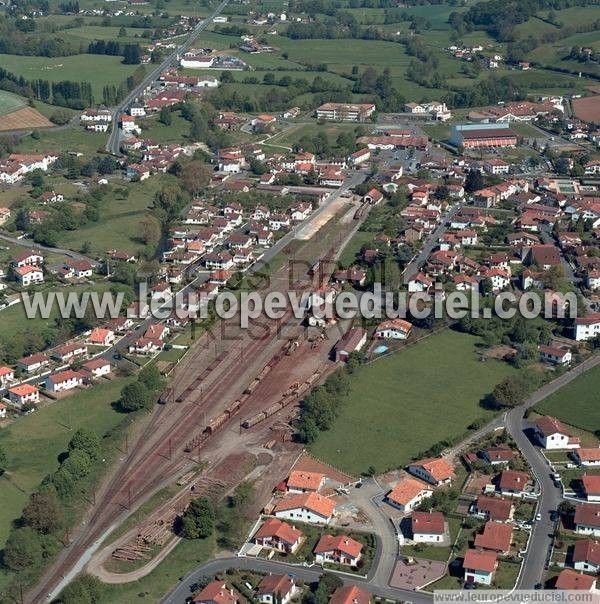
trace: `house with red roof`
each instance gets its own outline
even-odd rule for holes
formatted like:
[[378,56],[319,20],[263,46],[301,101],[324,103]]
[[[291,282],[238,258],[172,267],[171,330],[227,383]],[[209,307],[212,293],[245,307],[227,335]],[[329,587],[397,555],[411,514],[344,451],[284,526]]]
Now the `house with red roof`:
[[572,563],[575,570],[597,573],[600,571],[600,543],[590,539],[582,539],[577,541],[573,547],[572,556]]
[[480,495],[471,507],[471,513],[477,516],[490,520],[501,522],[507,522],[513,519],[514,511],[514,505],[510,500],[498,497],[493,497]]
[[476,583],[486,585],[491,585],[498,563],[496,553],[491,551],[482,551],[470,549],[465,554],[463,562],[464,578],[466,583]]
[[328,497],[315,493],[296,494],[277,503],[274,509],[274,515],[278,518],[320,524],[328,524],[333,516],[336,505],[334,501]]
[[297,588],[293,580],[289,574],[283,575],[271,575],[264,576],[255,591],[256,599],[262,604],[288,604],[296,594]]
[[0,403],[0,419],[5,419],[7,415],[7,408],[5,404],[4,403]]
[[572,360],[572,356],[571,349],[566,346],[558,346],[541,344],[538,348],[540,355],[540,361],[556,365],[564,365],[569,364]]
[[287,480],[286,486],[289,493],[297,493],[318,492],[325,482],[325,475],[321,473],[293,470],[290,474]]
[[379,324],[374,333],[374,337],[384,339],[407,339],[412,331],[412,324],[405,320],[399,318],[386,320]]
[[113,342],[115,338],[114,332],[109,329],[96,327],[98,328],[94,328],[87,338],[87,343],[93,345],[105,346],[109,346]]
[[477,549],[487,550],[498,553],[505,556],[509,553],[513,534],[513,530],[512,525],[489,521],[484,526],[483,531],[475,536],[474,544]]
[[22,371],[29,373],[34,373],[46,368],[50,363],[49,358],[43,353],[37,353],[21,358],[17,363],[17,367]]
[[42,270],[40,267],[33,265],[27,265],[14,268],[13,271],[16,279],[22,287],[28,287],[33,284],[44,282],[44,275]]
[[569,431],[561,421],[551,416],[542,416],[535,421],[533,427],[536,440],[544,449],[574,449],[580,447],[580,443],[578,438],[572,436]]
[[85,362],[82,366],[80,371],[86,379],[91,380],[110,374],[111,370],[111,365],[109,361],[101,357],[98,357]]
[[343,535],[337,536],[327,535],[323,535],[317,543],[313,551],[315,555],[315,560],[319,563],[327,563],[338,564],[346,566],[356,566],[361,558],[362,544],[348,536]]
[[430,458],[411,463],[407,467],[408,472],[425,481],[436,486],[450,483],[454,476],[454,471],[452,466],[444,457],[438,458]]
[[267,518],[253,535],[252,540],[255,544],[284,553],[294,553],[301,545],[303,541],[303,533],[289,524],[277,518]]
[[556,580],[555,587],[558,590],[563,590],[570,591],[574,590],[591,592],[596,590],[596,578],[590,575],[583,574],[571,569],[565,569],[561,571]]
[[413,541],[417,543],[440,543],[444,541],[444,537],[446,532],[444,515],[440,512],[420,512],[414,511],[411,517],[411,532]]
[[4,388],[13,381],[15,376],[14,371],[12,368],[5,366],[0,366],[0,387]]
[[82,385],[83,383],[83,374],[79,372],[71,370],[64,371],[53,373],[48,376],[45,381],[45,386],[48,391],[53,392],[59,392],[71,390]]
[[584,473],[582,477],[581,476],[582,493],[586,500],[590,502],[600,502],[600,475],[591,475]]
[[207,584],[205,588],[200,593],[193,597],[192,601],[196,604],[236,604],[245,601],[235,590],[227,587],[227,584],[221,581],[216,580]]
[[600,506],[588,503],[584,503],[576,506],[574,518],[575,530],[577,534],[591,535],[596,537],[600,537]]
[[8,389],[8,393],[10,402],[19,407],[21,407],[26,404],[37,404],[39,401],[39,393],[38,388],[30,384],[20,384]]
[[348,585],[336,589],[329,600],[329,604],[370,604],[371,600],[371,594],[368,592],[354,585]]
[[507,447],[490,447],[484,450],[483,450],[481,454],[485,461],[490,464],[495,466],[500,465],[507,465],[515,458],[515,454],[513,450]]
[[588,467],[595,466],[600,466],[600,447],[594,447],[590,448],[580,448],[575,450],[572,454],[575,459],[580,466]]
[[527,472],[514,470],[505,470],[499,475],[498,486],[499,490],[503,496],[520,497],[526,494],[531,483],[531,477]]
[[391,505],[399,509],[404,512],[408,512],[412,510],[420,504],[425,499],[432,496],[433,492],[432,487],[420,480],[417,480],[411,477],[405,477],[400,480],[386,496],[386,501]]
[[373,188],[364,195],[363,200],[366,203],[373,205],[378,205],[382,201],[384,197],[383,193],[378,190]]

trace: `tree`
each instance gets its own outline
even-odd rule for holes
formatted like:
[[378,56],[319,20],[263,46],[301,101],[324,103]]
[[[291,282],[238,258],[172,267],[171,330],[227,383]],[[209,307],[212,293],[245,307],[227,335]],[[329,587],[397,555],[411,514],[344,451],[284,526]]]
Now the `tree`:
[[509,376],[497,385],[492,392],[491,397],[494,404],[499,407],[513,407],[521,404],[528,393],[529,389],[525,380],[522,376]]
[[158,392],[163,388],[164,382],[162,376],[154,363],[149,363],[139,372],[138,381],[145,385],[151,392]]
[[23,511],[23,518],[26,524],[39,533],[47,534],[53,532],[61,527],[64,519],[62,506],[54,490],[46,490],[31,494],[29,502]]
[[484,180],[482,175],[479,170],[470,170],[466,177],[464,190],[470,193],[483,188],[484,186]]
[[172,115],[171,108],[166,106],[161,109],[159,116],[159,121],[163,124],[167,126],[170,126],[172,122]]
[[153,216],[149,214],[140,222],[140,237],[144,244],[154,246],[160,241],[161,233],[161,227],[157,219]]
[[4,547],[3,554],[3,564],[9,569],[18,571],[38,565],[42,558],[42,549],[39,537],[31,527],[26,526],[12,531]]
[[85,452],[91,460],[95,460],[99,457],[100,451],[100,441],[97,435],[93,432],[84,428],[80,428],[74,435],[69,443],[68,447],[70,452],[74,450],[80,450]]
[[62,467],[68,471],[76,479],[82,478],[89,474],[91,467],[91,460],[88,454],[81,450],[75,449],[70,452],[68,458],[63,462]]
[[97,604],[101,601],[103,592],[103,586],[99,579],[93,576],[87,574],[83,574],[78,577],[63,589],[57,601],[63,604]]
[[209,183],[211,178],[211,170],[204,162],[195,160],[190,162],[184,166],[181,173],[181,177],[184,188],[192,195],[195,196],[199,195],[206,187]]
[[181,532],[184,537],[188,539],[195,539],[206,538],[212,535],[214,528],[215,512],[211,501],[205,497],[193,499],[184,513],[181,519]]
[[150,403],[150,392],[145,385],[139,382],[135,382],[125,386],[121,391],[120,408],[126,412],[133,412],[144,408]]
[[8,458],[4,450],[0,445],[0,476],[1,476],[7,471],[8,467]]

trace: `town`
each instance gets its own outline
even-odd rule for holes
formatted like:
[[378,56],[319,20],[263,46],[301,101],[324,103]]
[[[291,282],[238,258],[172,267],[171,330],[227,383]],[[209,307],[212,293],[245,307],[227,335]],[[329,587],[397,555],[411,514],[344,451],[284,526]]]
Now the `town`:
[[[470,0],[461,3],[271,0],[74,1],[61,4],[32,0],[0,6],[0,323],[0,602],[152,602],[364,604],[385,601],[430,604],[439,590],[552,590],[596,593],[600,562],[600,66],[599,10],[591,1],[519,4]],[[246,321],[223,306],[251,293],[273,301],[289,293],[305,299],[300,315],[283,306],[278,319],[264,314]],[[373,317],[323,313],[323,307],[350,297],[412,302],[402,316]],[[461,297],[469,302],[460,318],[435,306]],[[524,308],[538,311],[534,319],[518,313]]]

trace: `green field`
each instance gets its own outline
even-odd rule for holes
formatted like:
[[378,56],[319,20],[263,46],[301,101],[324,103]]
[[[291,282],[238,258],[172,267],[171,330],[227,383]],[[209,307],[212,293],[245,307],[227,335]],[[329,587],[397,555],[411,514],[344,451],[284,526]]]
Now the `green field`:
[[86,54],[52,58],[29,56],[20,56],[5,54],[0,54],[0,65],[7,70],[28,80],[43,79],[53,82],[65,80],[80,81],[90,81],[96,101],[101,103],[103,87],[110,84],[118,85],[134,72],[138,65],[122,65],[122,58],[117,56],[93,55]]
[[576,427],[592,432],[600,430],[600,407],[598,400],[600,389],[600,366],[589,371],[544,400],[536,406],[535,410],[540,413],[554,416]]
[[101,436],[114,429],[124,421],[125,416],[114,409],[110,404],[119,398],[119,393],[125,382],[123,379],[116,379],[78,392],[22,418],[0,431],[0,443],[9,458],[9,466],[7,474],[0,478],[0,545],[5,542],[12,521],[19,517],[23,506],[28,496],[39,484],[44,477],[59,467],[58,456],[65,451],[68,443],[74,432],[81,427],[91,429]]
[[125,43],[138,43],[141,45],[148,45],[151,41],[150,39],[141,37],[145,29],[137,28],[125,28],[127,36],[119,37],[120,27],[90,25],[86,25],[81,27],[67,29],[63,32],[67,37],[88,43],[95,40],[113,40]]
[[479,418],[491,419],[493,413],[480,406],[480,401],[505,377],[514,371],[504,362],[491,360],[481,364],[476,354],[477,337],[447,330],[402,351],[360,368],[351,378],[351,394],[341,403],[341,411],[331,430],[322,433],[310,450],[320,459],[355,474],[366,471],[371,464],[380,472],[403,465],[439,441],[460,437],[472,421]]
[[0,89],[0,115],[4,115],[15,111],[25,106],[26,106],[26,100],[16,95],[5,91]]

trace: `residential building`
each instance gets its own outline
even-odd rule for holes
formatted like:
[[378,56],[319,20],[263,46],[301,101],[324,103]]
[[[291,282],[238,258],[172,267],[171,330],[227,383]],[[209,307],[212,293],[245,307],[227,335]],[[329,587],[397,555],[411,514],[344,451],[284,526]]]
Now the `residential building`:
[[554,417],[548,416],[542,416],[535,421],[533,426],[535,437],[539,444],[545,449],[570,449],[579,448],[580,444],[579,439],[572,436],[562,422]]
[[48,376],[45,381],[45,386],[48,391],[55,392],[67,391],[83,385],[83,375],[76,371],[68,370],[60,372],[54,373]]
[[200,593],[193,597],[192,601],[196,604],[237,604],[240,602],[244,601],[238,593],[233,589],[228,588],[225,582],[216,580],[209,582]]
[[600,543],[590,539],[581,539],[576,542],[573,548],[572,555],[572,563],[575,570],[597,573],[600,571]]
[[378,325],[373,337],[385,339],[407,339],[409,336],[412,329],[412,324],[409,322],[398,318],[384,321]]
[[267,518],[262,524],[252,537],[252,541],[257,544],[278,551],[286,553],[294,553],[301,546],[303,539],[303,533],[289,524],[277,518]]
[[596,537],[600,537],[600,506],[589,503],[586,503],[576,506],[575,514],[574,518],[575,530],[577,534],[591,535]]
[[492,465],[507,465],[515,458],[515,454],[513,450],[507,447],[489,447],[482,452],[482,455],[485,460]]
[[305,471],[292,470],[289,475],[286,486],[289,493],[297,493],[318,492],[325,482],[325,475],[320,473]]
[[480,495],[471,507],[471,512],[476,515],[485,519],[500,522],[507,522],[513,518],[514,508],[512,501],[503,498]]
[[386,496],[387,502],[404,512],[412,511],[416,507],[425,499],[432,496],[434,490],[429,485],[419,480],[410,477],[406,478],[402,478]]
[[445,529],[445,522],[444,515],[440,512],[413,512],[411,519],[411,531],[413,541],[417,543],[440,543],[444,541]]
[[600,447],[586,448],[582,447],[573,451],[573,455],[575,459],[579,465],[587,467],[594,466],[600,466]]
[[336,536],[324,534],[318,541],[313,551],[315,555],[315,560],[319,563],[326,563],[337,564],[347,566],[356,566],[361,558],[362,547],[361,543],[345,535]]
[[0,366],[0,387],[5,388],[13,381],[15,376],[14,371],[12,368],[5,366]]
[[463,560],[464,578],[466,583],[476,583],[486,585],[491,585],[498,562],[496,553],[492,551],[480,551],[469,548],[466,553]]
[[572,354],[570,348],[562,346],[542,345],[539,345],[540,359],[541,361],[557,365],[564,365],[569,364],[572,360]]
[[453,466],[445,459],[441,457],[439,458],[431,458],[412,463],[407,466],[408,472],[432,484],[437,486],[450,483],[454,476]]
[[256,588],[255,592],[257,600],[262,604],[289,604],[296,592],[296,587],[293,579],[288,575],[275,575],[271,574],[264,577]]
[[527,472],[514,470],[504,470],[500,475],[498,485],[500,491],[503,496],[509,496],[522,497],[527,492],[527,488],[530,484],[531,480],[530,476]]
[[98,357],[83,363],[81,369],[81,373],[88,379],[95,379],[110,374],[111,370],[111,363],[102,357]]
[[561,571],[556,580],[555,587],[558,590],[564,590],[571,591],[575,590],[586,591],[596,591],[596,578],[592,576],[577,572],[571,569],[565,569]]
[[37,266],[29,265],[27,266],[22,266],[14,268],[15,277],[22,287],[28,287],[33,284],[44,282],[44,275],[42,270]]
[[483,532],[476,535],[474,543],[476,548],[495,552],[502,555],[508,555],[512,541],[513,531],[512,525],[489,521],[484,525]]
[[584,317],[579,317],[574,320],[574,337],[576,341],[583,341],[595,338],[600,335],[600,312],[592,313]]
[[336,362],[342,361],[346,362],[352,353],[360,351],[366,343],[367,339],[367,332],[363,328],[357,327],[349,330],[339,342],[335,345],[334,350],[335,358]]
[[370,604],[371,600],[371,595],[364,590],[354,585],[348,585],[336,589],[329,600],[329,604]]
[[27,383],[15,386],[8,389],[9,401],[19,407],[21,407],[26,404],[37,404],[39,401],[39,392],[37,387]]
[[281,518],[289,520],[296,520],[310,523],[323,524],[328,524],[333,516],[336,505],[332,499],[315,493],[306,493],[291,496],[277,503],[274,509],[274,514],[277,518]]
[[316,113],[318,119],[332,120],[337,121],[355,121],[362,122],[367,120],[375,111],[375,104],[354,104],[332,103],[326,103],[317,108]]
[[587,501],[596,503],[600,501],[600,476],[596,475],[591,475],[584,473],[581,479],[582,491]]
[[45,368],[49,365],[50,361],[48,357],[43,353],[36,353],[29,356],[21,358],[17,363],[17,367],[22,371],[29,373],[35,373]]
[[108,346],[115,341],[115,335],[113,331],[109,329],[97,327],[93,329],[89,336],[87,338],[87,343],[91,345]]

